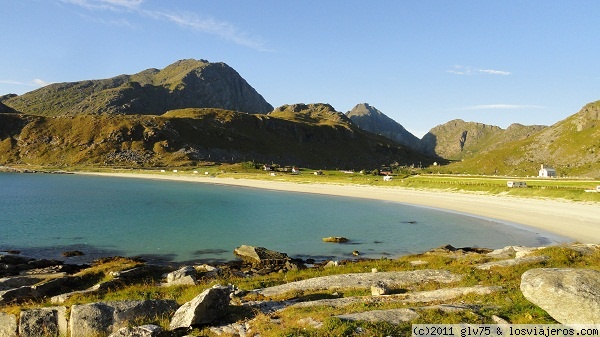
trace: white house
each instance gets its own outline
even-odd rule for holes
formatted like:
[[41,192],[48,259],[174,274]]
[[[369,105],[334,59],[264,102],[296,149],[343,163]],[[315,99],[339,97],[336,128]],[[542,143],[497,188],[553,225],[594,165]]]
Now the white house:
[[557,175],[556,170],[550,167],[544,167],[543,163],[541,166],[541,170],[540,168],[538,177],[546,177],[544,178],[552,177],[556,177]]

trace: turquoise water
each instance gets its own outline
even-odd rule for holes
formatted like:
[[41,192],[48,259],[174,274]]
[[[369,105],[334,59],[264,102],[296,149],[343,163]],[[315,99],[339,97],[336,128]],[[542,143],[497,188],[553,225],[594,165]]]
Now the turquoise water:
[[[74,175],[0,173],[0,250],[20,250],[22,255],[49,258],[62,258],[61,253],[70,250],[82,250],[86,255],[79,258],[67,258],[68,261],[81,262],[104,256],[141,256],[151,261],[201,261],[210,262],[233,260],[233,248],[244,244],[262,246],[285,253],[294,257],[324,259],[351,258],[354,250],[369,258],[394,257],[411,253],[419,253],[444,244],[497,248],[509,245],[540,246],[562,241],[551,234],[481,218],[388,202],[195,183]],[[349,244],[334,244],[321,242],[325,236],[345,236],[353,241]]]

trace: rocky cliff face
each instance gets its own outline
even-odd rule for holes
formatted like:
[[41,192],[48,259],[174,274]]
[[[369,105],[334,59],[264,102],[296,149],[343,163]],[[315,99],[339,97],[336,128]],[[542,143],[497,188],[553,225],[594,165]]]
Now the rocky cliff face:
[[6,105],[21,112],[38,115],[51,116],[89,114],[110,114],[131,115],[136,114],[159,115],[169,110],[185,108],[219,108],[249,113],[266,113],[272,110],[272,106],[233,69],[224,63],[213,63],[203,60],[188,59],[176,62],[161,70],[149,69],[133,75],[122,75],[107,79],[52,84],[31,92],[3,101]]
[[383,136],[412,149],[419,149],[419,139],[409,132],[400,124],[390,118],[375,108],[366,103],[357,104],[357,105],[345,115],[354,123],[364,130]]
[[467,122],[457,119],[435,127],[432,129],[421,139],[420,150],[425,153],[431,155],[436,155],[442,158],[450,160],[458,160],[475,156],[505,145],[506,143],[526,138],[545,128],[545,126],[533,125],[535,126],[526,126],[518,124],[513,124],[505,130],[496,126],[472,122]]

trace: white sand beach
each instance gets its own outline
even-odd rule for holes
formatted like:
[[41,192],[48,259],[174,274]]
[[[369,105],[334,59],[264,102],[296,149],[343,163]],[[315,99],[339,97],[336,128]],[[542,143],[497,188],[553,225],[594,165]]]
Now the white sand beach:
[[261,180],[224,178],[215,178],[193,175],[119,173],[81,173],[84,174],[133,178],[168,180],[228,185],[285,191],[372,199],[396,202],[412,205],[430,207],[443,210],[453,211],[526,226],[536,228],[584,243],[600,243],[600,205],[596,203],[588,203],[551,199],[540,199],[490,195],[475,193],[463,193],[428,190],[420,190],[395,187],[381,187],[354,185],[320,184],[306,184]]

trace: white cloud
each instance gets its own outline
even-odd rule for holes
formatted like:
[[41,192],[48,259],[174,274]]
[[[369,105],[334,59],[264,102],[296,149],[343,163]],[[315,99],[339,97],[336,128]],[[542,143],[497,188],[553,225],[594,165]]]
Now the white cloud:
[[[266,47],[266,43],[262,38],[250,36],[229,22],[219,20],[209,17],[202,17],[193,12],[187,11],[176,12],[148,10],[142,9],[144,0],[60,0],[66,3],[76,5],[91,10],[107,10],[123,12],[130,12],[157,20],[166,21],[197,32],[213,35],[232,42],[239,45],[262,51],[273,51]],[[127,26],[133,26],[126,20],[107,20],[95,18],[95,22],[112,25]]]
[[62,0],[63,2],[73,4],[91,10],[110,10],[117,11],[125,9],[131,10],[135,10],[140,7],[144,0]]
[[47,82],[43,80],[39,79],[34,79],[29,82],[24,82],[12,80],[0,80],[0,84],[6,84],[24,86],[32,86],[30,87],[39,86],[45,86],[49,84],[52,84],[52,82]]
[[469,66],[454,65],[451,70],[446,71],[453,74],[462,75],[511,75],[512,73],[508,71],[489,69],[481,69],[473,68]]
[[51,84],[51,82],[47,82],[43,80],[39,79],[35,79],[31,81],[36,85],[41,86],[45,86]]
[[489,104],[487,105],[478,105],[465,107],[460,109],[461,110],[477,110],[498,109],[543,109],[547,107],[536,105],[526,105],[504,104]]
[[479,73],[495,75],[510,75],[511,73],[512,72],[497,70],[485,69],[481,69],[480,68]]
[[153,18],[166,20],[185,28],[191,29],[198,32],[214,35],[233,42],[237,44],[261,51],[272,51],[266,47],[265,41],[259,38],[249,36],[245,33],[241,31],[235,26],[226,21],[222,21],[209,17],[201,17],[191,12],[178,12],[178,13],[162,11],[143,11],[144,14]]

